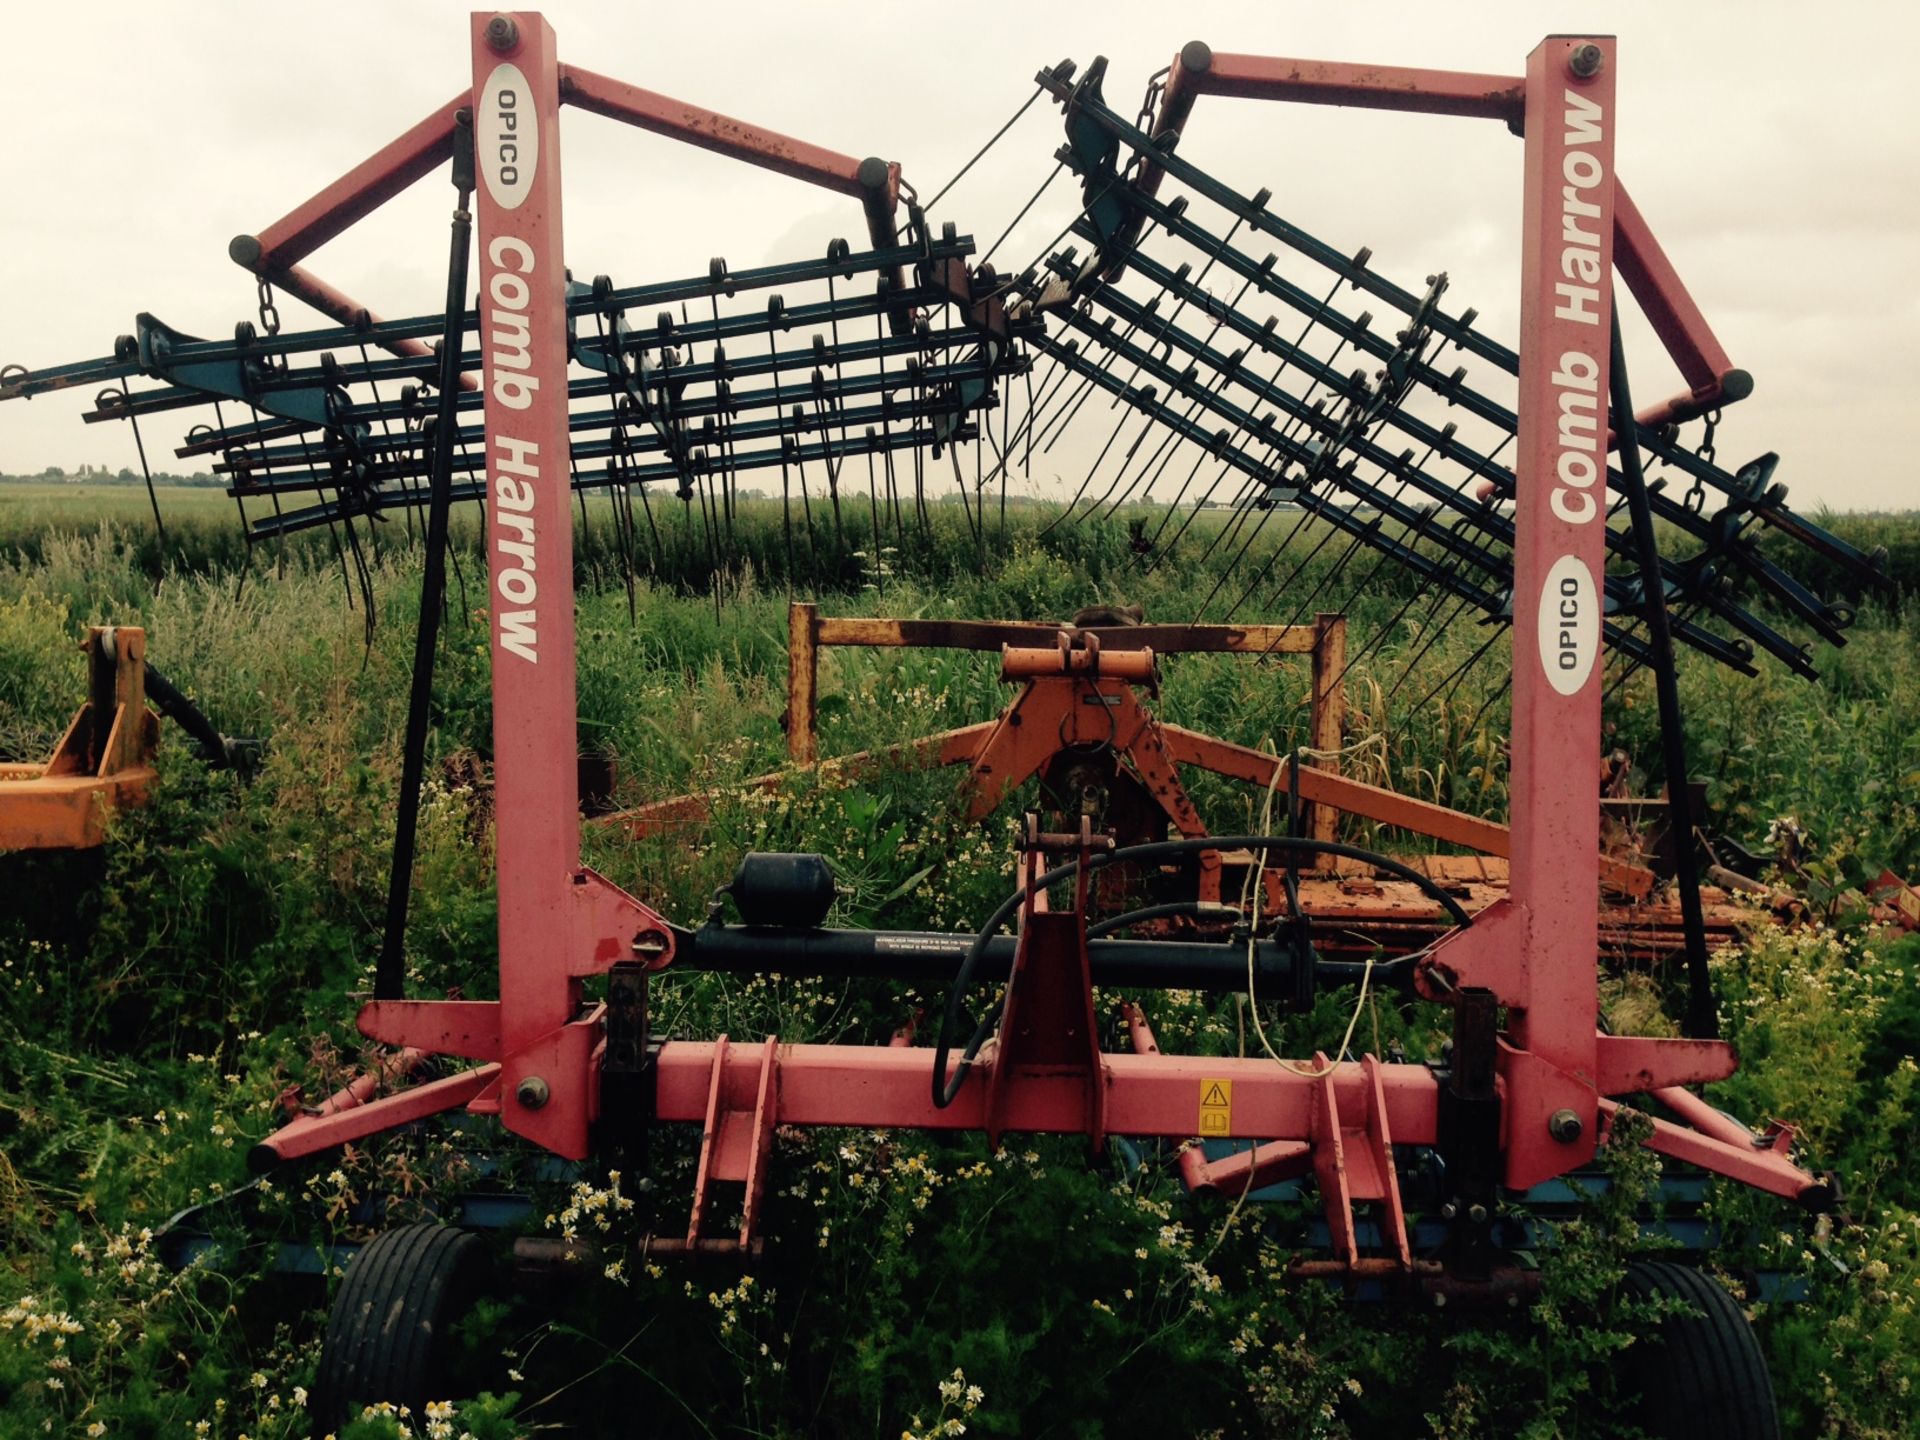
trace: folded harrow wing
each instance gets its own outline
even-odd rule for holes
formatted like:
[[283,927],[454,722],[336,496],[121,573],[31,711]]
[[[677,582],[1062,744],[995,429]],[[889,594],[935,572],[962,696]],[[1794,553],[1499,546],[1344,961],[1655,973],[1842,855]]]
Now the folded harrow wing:
[[[358,527],[395,508],[425,509],[430,596],[450,502],[485,500],[491,621],[500,987],[496,1001],[406,999],[393,937],[359,1028],[402,1058],[293,1118],[256,1147],[268,1167],[455,1110],[485,1116],[561,1158],[636,1157],[649,1126],[702,1127],[686,1251],[753,1252],[777,1126],[850,1126],[1246,1141],[1237,1160],[1188,1163],[1194,1185],[1237,1190],[1281,1176],[1316,1176],[1333,1254],[1303,1269],[1461,1295],[1512,1284],[1489,1227],[1498,1199],[1589,1163],[1623,1103],[1647,1095],[1660,1111],[1647,1144],[1667,1156],[1817,1209],[1834,1196],[1790,1156],[1791,1130],[1756,1134],[1686,1089],[1735,1069],[1699,983],[1690,1039],[1618,1037],[1596,1025],[1602,692],[1630,666],[1651,666],[1669,697],[1674,644],[1746,670],[1762,656],[1811,674],[1801,631],[1841,642],[1851,612],[1803,587],[1757,543],[1771,531],[1870,582],[1874,563],[1789,510],[1770,454],[1730,472],[1714,460],[1713,425],[1751,385],[1728,361],[1614,174],[1616,52],[1611,38],[1550,37],[1514,77],[1330,66],[1183,50],[1136,124],[1103,102],[1104,61],[1040,72],[1067,125],[1058,167],[1080,181],[1079,208],[1035,264],[1005,276],[969,263],[970,239],[932,225],[893,164],[841,156],[565,65],[540,15],[478,13],[471,21],[472,87],[233,255],[260,280],[261,316],[227,340],[192,340],[147,317],[103,361],[5,377],[0,397],[106,384],[91,418],[129,422],[188,405],[212,410],[183,452],[216,456],[256,535],[329,525],[349,552]],[[1431,624],[1469,614],[1511,640],[1510,889],[1474,916],[1424,874],[1316,831],[1127,842],[1091,824],[1029,825],[1016,848],[1013,891],[975,937],[824,930],[833,881],[819,857],[748,855],[731,891],[744,923],[681,927],[581,864],[577,813],[572,491],[608,489],[641,548],[661,484],[698,511],[719,565],[742,472],[779,473],[796,548],[864,498],[871,532],[913,523],[942,460],[984,545],[989,488],[1077,425],[1099,456],[1054,525],[1151,501],[1135,533],[1148,566],[1180,547],[1224,557],[1191,619],[1231,621],[1245,607],[1324,610],[1351,561],[1412,576]],[[1207,174],[1185,138],[1196,99],[1206,92],[1492,119],[1521,132],[1524,193],[1518,348],[1483,334],[1438,274],[1411,292]],[[563,106],[589,109],[845,193],[862,204],[869,248],[659,285],[573,280],[562,256],[561,123]],[[1453,928],[1385,964],[1322,956],[1294,928],[1255,925],[1234,939],[1116,939],[1088,921],[1089,890],[1109,868],[1214,863],[1224,851],[1289,862],[1345,857],[1421,889]],[[1095,986],[1214,988],[1286,1008],[1361,977],[1453,1008],[1453,1049],[1445,1067],[1320,1055],[1290,1062],[1164,1055],[1134,1008],[1127,1052],[1102,1051]],[[663,1038],[648,1028],[648,979],[670,968],[893,975],[949,987],[935,1046]],[[303,267],[313,248],[450,160],[458,193],[447,314],[383,321]],[[1005,654],[1010,679],[1098,676],[1121,709],[1153,660],[1066,630]],[[1686,393],[1634,416],[1616,335],[1617,272],[1681,368]],[[1397,1173],[1414,1148],[1445,1167],[1447,1244],[1415,1255]],[[423,628],[395,875],[403,905],[432,614]],[[299,333],[280,326],[274,292],[309,300],[337,326]],[[426,1055],[469,1063],[393,1088]],[[1643,455],[1688,486],[1682,497],[1643,477]],[[1337,563],[1311,587],[1302,565],[1331,545]],[[469,219],[480,305],[466,309]],[[1656,519],[1682,542],[1674,555],[1654,547]],[[1678,430],[1698,420],[1709,438],[1690,450]]]

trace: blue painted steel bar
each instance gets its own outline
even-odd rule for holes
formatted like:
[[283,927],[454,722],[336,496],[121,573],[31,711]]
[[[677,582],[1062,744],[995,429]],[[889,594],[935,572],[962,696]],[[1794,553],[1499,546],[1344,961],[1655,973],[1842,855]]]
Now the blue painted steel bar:
[[[970,255],[975,247],[971,235],[882,250],[853,253],[839,259],[792,262],[727,272],[717,280],[712,276],[615,289],[597,301],[589,291],[569,295],[566,313],[576,318],[619,309],[670,304],[734,292],[889,270],[900,265]],[[250,354],[293,355],[339,347],[432,337],[442,324],[442,316],[418,316],[359,327],[332,327],[261,338],[249,345],[179,336],[174,353],[175,364],[236,360]],[[134,355],[116,355],[33,371],[10,371],[0,386],[0,400],[29,397],[40,393],[127,378],[144,373]],[[893,302],[925,303],[928,298],[916,290],[892,298]],[[466,313],[464,328],[471,332],[479,322],[475,312]],[[423,357],[412,363],[432,365]]]

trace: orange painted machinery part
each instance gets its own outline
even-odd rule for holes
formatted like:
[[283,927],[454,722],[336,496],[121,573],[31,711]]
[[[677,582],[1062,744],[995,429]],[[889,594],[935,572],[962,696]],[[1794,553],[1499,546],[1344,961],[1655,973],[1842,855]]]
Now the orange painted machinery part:
[[136,627],[92,627],[81,646],[88,658],[88,694],[49,760],[43,763],[0,763],[0,851],[92,848],[104,843],[107,817],[120,808],[144,804],[157,775],[151,762],[158,742],[158,718],[145,704],[145,632]]
[[1120,680],[1135,684],[1157,684],[1159,677],[1151,648],[1102,652],[1096,637],[1089,636],[1083,645],[1074,646],[1070,632],[1062,630],[1057,648],[1051,649],[1006,646],[1002,652],[1001,678],[1006,681],[1066,676]]
[[[1082,628],[1015,623],[820,617],[812,603],[790,605],[788,734],[793,761],[848,779],[887,768],[969,767],[969,818],[982,819],[1066,748],[1091,745],[1116,751],[1181,836],[1207,834],[1178,774],[1186,766],[1268,789],[1285,780],[1307,805],[1312,835],[1331,841],[1342,813],[1501,859],[1498,877],[1482,875],[1487,897],[1504,891],[1510,836],[1507,826],[1341,775],[1335,757],[1343,738],[1344,617],[1321,614],[1312,626],[1149,626]],[[889,747],[821,760],[815,732],[819,649],[828,646],[999,650],[1003,678],[1023,687],[998,718]],[[1159,721],[1136,697],[1134,688],[1158,685],[1157,653],[1296,654],[1313,660],[1312,706],[1309,727],[1318,757],[1291,775],[1295,761]],[[1672,953],[1666,924],[1646,908],[1656,877],[1644,867],[1604,854],[1599,865],[1604,890],[1635,905],[1610,931],[1636,937],[1624,949],[1633,955]],[[709,818],[715,794],[696,794],[667,799],[601,817],[637,838]],[[1311,907],[1340,920],[1401,921],[1391,901],[1342,900],[1332,887],[1318,887]],[[1218,899],[1220,856],[1209,856],[1200,899]],[[789,773],[773,772],[743,781],[740,791],[778,789]],[[1730,912],[1718,930],[1735,933]]]

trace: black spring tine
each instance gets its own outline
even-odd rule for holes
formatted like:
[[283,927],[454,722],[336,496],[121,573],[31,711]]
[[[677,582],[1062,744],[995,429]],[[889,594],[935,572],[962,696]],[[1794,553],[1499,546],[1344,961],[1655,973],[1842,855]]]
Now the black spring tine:
[[[818,545],[801,441],[804,412],[797,404],[792,410],[796,467],[802,498],[813,584],[818,587],[821,574]],[[782,462],[784,467],[786,451],[783,439]]]

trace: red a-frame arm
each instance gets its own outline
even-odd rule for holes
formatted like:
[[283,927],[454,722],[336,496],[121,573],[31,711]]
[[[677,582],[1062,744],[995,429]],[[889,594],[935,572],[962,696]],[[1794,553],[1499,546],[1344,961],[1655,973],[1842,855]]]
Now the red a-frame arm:
[[[899,244],[894,218],[901,186],[900,165],[871,157],[861,160],[731,118],[720,113],[574,67],[560,65],[559,101],[860,199],[874,248],[893,248]],[[240,235],[229,244],[231,257],[244,268],[292,293],[339,323],[353,325],[362,317],[379,319],[355,299],[305,268],[301,263],[314,250],[345,231],[450,158],[455,112],[472,104],[471,90],[463,90],[400,136],[257,235]],[[395,354],[418,358],[431,352],[420,339],[402,339],[385,344]],[[911,323],[903,316],[895,316],[896,332]],[[462,376],[465,388],[475,388],[475,376]]]

